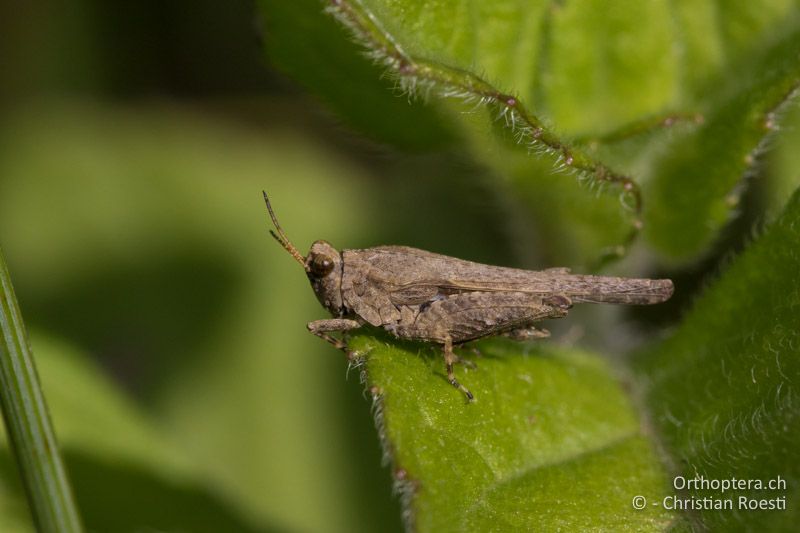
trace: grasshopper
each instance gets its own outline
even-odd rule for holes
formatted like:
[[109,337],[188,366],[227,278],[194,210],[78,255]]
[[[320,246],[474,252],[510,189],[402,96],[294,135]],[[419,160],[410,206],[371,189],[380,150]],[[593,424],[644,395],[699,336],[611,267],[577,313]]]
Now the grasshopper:
[[647,305],[666,301],[673,293],[673,281],[571,274],[568,268],[557,268],[535,271],[481,264],[405,246],[382,246],[364,249],[336,250],[328,241],[316,240],[305,258],[285,235],[264,191],[267,209],[276,231],[270,230],[271,234],[304,269],[319,302],[334,318],[311,321],[307,326],[309,331],[352,356],[343,340],[333,337],[331,333],[344,333],[369,325],[382,328],[398,338],[442,344],[448,382],[473,401],[474,395],[456,379],[452,366],[459,360],[452,347],[489,336],[502,335],[518,340],[549,337],[549,332],[534,325],[540,321],[565,317],[574,303],[601,303]]

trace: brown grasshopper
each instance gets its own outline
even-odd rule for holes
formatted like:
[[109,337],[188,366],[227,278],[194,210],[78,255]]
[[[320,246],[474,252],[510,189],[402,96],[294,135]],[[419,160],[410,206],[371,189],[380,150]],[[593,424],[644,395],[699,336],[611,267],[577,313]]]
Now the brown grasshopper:
[[347,352],[346,342],[329,335],[335,332],[346,332],[368,325],[381,327],[398,338],[442,344],[448,382],[472,400],[473,394],[456,380],[452,366],[459,360],[452,350],[454,346],[493,335],[503,335],[518,340],[549,337],[549,331],[533,326],[540,320],[565,317],[574,303],[603,303],[644,305],[664,302],[673,294],[673,283],[667,279],[656,280],[571,274],[567,267],[535,271],[486,265],[403,246],[382,246],[359,250],[337,250],[324,240],[316,240],[305,258],[288,239],[281,228],[264,191],[267,209],[277,232],[270,230],[271,234],[304,268],[319,302],[336,318],[316,320],[307,325],[310,332]]

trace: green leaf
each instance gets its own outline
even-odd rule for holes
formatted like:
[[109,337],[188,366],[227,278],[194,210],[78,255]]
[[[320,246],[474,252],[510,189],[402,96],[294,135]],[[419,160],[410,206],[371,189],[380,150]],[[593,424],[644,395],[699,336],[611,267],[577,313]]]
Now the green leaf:
[[766,193],[766,206],[768,214],[773,217],[781,213],[793,191],[800,188],[800,152],[797,148],[800,144],[800,106],[795,105],[783,120],[784,125],[782,134],[776,138],[775,151],[770,162],[773,176],[768,185]]
[[294,0],[290,2],[276,2],[268,0],[259,0],[267,54],[275,65],[298,81],[308,90],[317,95],[352,126],[379,140],[409,149],[426,150],[450,144],[453,134],[446,122],[440,119],[432,107],[411,102],[393,89],[393,82],[382,78],[382,69],[363,56],[359,48],[332,18],[323,12],[323,4],[318,0]]
[[[551,152],[550,165],[560,160],[582,173],[590,175],[600,180],[635,188],[628,178],[617,174],[575,147],[571,147],[562,139],[554,135],[539,118],[527,112],[524,106],[509,95],[518,95],[516,88],[500,83],[494,86],[488,83],[472,70],[461,68],[461,61],[484,60],[497,65],[498,70],[508,74],[507,57],[496,61],[486,57],[474,58],[461,57],[453,61],[434,46],[426,50],[424,37],[417,40],[420,36],[428,37],[436,33],[426,31],[424,24],[429,21],[441,32],[450,33],[452,18],[446,12],[451,6],[444,4],[441,12],[433,5],[433,18],[423,17],[414,23],[414,29],[422,33],[409,36],[400,31],[395,34],[395,25],[401,28],[406,16],[414,18],[416,6],[381,5],[377,3],[365,4],[354,2],[337,4],[336,13],[360,38],[364,39],[370,51],[396,67],[400,62],[409,66],[390,73],[396,75],[400,86],[411,93],[426,94],[429,89],[434,93],[460,93],[467,101],[483,99],[495,103],[508,119],[521,125],[514,131],[530,142]],[[505,53],[504,47],[510,45],[508,29],[502,25],[508,23],[516,24],[518,6],[499,19],[491,7],[484,13],[476,14],[482,20],[498,20],[497,24],[488,31],[485,43],[494,52]],[[532,24],[524,28],[525,32],[522,36],[525,44],[519,52],[519,61],[524,61],[528,50],[538,47],[536,28],[540,25],[535,12],[529,19]],[[532,70],[527,63],[517,62],[515,73],[531,81]],[[448,112],[457,128],[470,137],[457,113]],[[293,58],[299,70],[304,68],[302,56]],[[468,148],[480,153],[484,148],[478,143]],[[573,188],[582,197],[591,196],[581,191],[573,182]],[[481,127],[483,132],[489,131],[485,120]],[[589,239],[589,241],[605,243],[605,239]],[[393,115],[385,115],[384,119],[394,121]],[[269,14],[272,6],[263,5]],[[461,44],[455,43],[455,48],[461,51]],[[399,26],[393,15],[400,16]],[[432,6],[425,6],[425,15]],[[587,223],[585,227],[596,227]]]
[[[536,236],[526,234],[521,247],[535,248],[544,262],[585,263],[600,250],[625,242],[632,219],[609,196],[596,201],[590,191],[580,189],[573,178],[547,170],[554,159],[599,184],[606,170],[618,176],[604,185],[624,185],[623,176],[634,176],[642,185],[647,242],[667,257],[685,261],[705,252],[726,222],[735,215],[744,175],[753,172],[782,111],[798,87],[800,19],[796,2],[776,0],[757,5],[737,2],[720,9],[716,2],[471,2],[418,3],[399,0],[337,0],[337,16],[408,92],[458,98],[466,102],[439,104],[463,136],[464,153],[512,186],[509,204],[525,204],[536,223]],[[523,437],[534,430],[521,424],[515,389],[499,368],[526,360],[512,349],[507,359],[479,360],[478,371],[463,370],[462,380],[479,396],[479,404],[465,406],[442,378],[436,354],[421,358],[410,348],[386,347],[376,341],[361,337],[361,349],[371,349],[366,368],[370,385],[377,396],[384,437],[408,500],[408,509],[418,529],[521,529],[540,522],[512,503],[503,509],[503,502],[545,502],[537,515],[555,527],[563,525],[557,503],[525,483],[537,475],[536,465],[547,464],[547,445],[522,453],[504,431]],[[521,405],[577,404],[571,414],[594,413],[589,428],[601,417],[592,411],[616,390],[622,406],[626,397],[610,385],[601,399],[557,380],[559,366],[535,368],[541,382],[556,381],[559,389],[535,388],[545,397],[525,398]],[[669,379],[693,383],[709,398],[709,415],[723,419],[728,413],[710,400],[715,382],[697,380],[703,373],[684,368]],[[556,469],[551,479],[562,501],[581,501],[580,484]],[[555,450],[582,454],[570,420],[561,420],[567,444],[553,439]],[[659,474],[655,483],[639,485],[645,496],[659,502],[666,493]],[[680,386],[660,390],[658,400],[674,394],[676,403],[690,402],[691,392]],[[692,339],[706,350],[728,341],[734,331],[722,336]],[[523,467],[512,489],[498,481],[527,460],[534,473]],[[667,513],[649,521],[651,527],[664,528],[671,517]],[[630,452],[626,457],[657,465],[645,452]],[[667,132],[661,125],[676,118],[687,124]],[[572,527],[585,525],[581,511],[569,515]],[[741,306],[749,299],[743,285],[737,289]],[[498,406],[500,395],[516,418]],[[569,368],[584,368],[567,356]],[[541,132],[542,138],[532,142],[530,132]],[[600,469],[620,466],[610,459]],[[767,301],[752,311],[764,313]],[[538,158],[536,147],[551,157]],[[493,378],[482,383],[481,371]],[[509,208],[509,225],[517,212]]]
[[674,28],[662,22],[670,17],[670,6],[665,2],[623,2],[611,3],[601,0],[585,2],[568,2],[552,10],[547,45],[547,66],[540,74],[542,82],[542,95],[553,121],[560,129],[572,134],[603,133],[645,116],[662,112],[676,101],[679,91],[678,77],[679,57],[669,51],[674,42]]
[[[366,0],[361,2],[380,22],[383,27],[413,57],[423,57],[447,66],[477,73],[503,92],[517,95],[551,120],[565,133],[583,132],[599,127],[605,132],[643,114],[657,112],[672,99],[675,91],[675,56],[670,54],[672,28],[659,22],[669,16],[667,3],[618,2],[616,7],[601,1],[556,4],[546,1],[520,3],[509,0],[470,3],[451,0],[431,4],[389,0]],[[660,21],[650,25],[641,21]]]
[[742,181],[747,173],[754,173],[771,134],[778,128],[782,110],[792,99],[800,87],[800,24],[796,29],[764,53],[745,61],[718,83],[722,88],[709,95],[703,105],[707,109],[705,123],[694,132],[675,141],[655,163],[655,172],[646,190],[648,201],[645,218],[647,237],[658,249],[675,258],[691,258],[704,250],[720,229],[733,215],[743,189]]
[[676,0],[671,5],[673,20],[674,42],[682,59],[678,74],[681,85],[687,94],[702,96],[709,92],[715,92],[714,81],[724,69],[735,73],[736,63],[743,57],[751,54],[762,47],[795,23],[792,19],[797,16],[797,4],[792,0],[765,0],[757,3],[749,2],[727,2],[722,10],[716,1]]
[[[571,174],[554,172],[551,163],[522,152],[517,147],[501,142],[495,136],[480,132],[482,125],[465,119],[463,124],[475,134],[473,156],[508,179],[504,184],[509,189],[508,202],[513,209],[506,211],[507,222],[515,222],[513,239],[516,243],[518,255],[524,258],[528,265],[568,265],[583,272],[595,266],[599,257],[608,253],[619,254],[615,249],[626,241],[630,234],[630,214],[621,206],[618,196],[613,194],[600,194],[600,189],[594,184],[578,181]],[[518,212],[523,213],[517,221],[513,215]]]
[[[638,212],[629,213],[615,200],[623,190],[634,189],[624,202],[637,207],[637,182],[646,186],[642,200],[649,244],[668,256],[685,260],[696,257],[735,213],[742,178],[752,167],[769,131],[762,126],[798,83],[796,53],[788,44],[797,40],[798,5],[786,0],[770,0],[755,7],[742,1],[719,10],[714,2],[518,2],[507,0],[479,3],[448,1],[421,3],[398,0],[342,0],[333,9],[373,56],[388,66],[388,75],[410,94],[456,96],[467,104],[437,106],[444,111],[439,117],[461,133],[463,151],[495,176],[508,178],[529,226],[526,237],[543,249],[537,263],[554,262],[575,266],[596,264],[598,256],[616,257],[625,251],[640,227]],[[361,99],[379,87],[362,83],[361,69],[349,70],[354,76],[311,81],[314,74],[331,70],[317,54],[291,53],[298,27],[311,18],[262,2],[265,20],[278,17],[270,50],[273,58],[321,93],[346,92]],[[608,190],[611,194],[601,198],[595,189],[582,188],[573,177],[552,171],[554,161]],[[395,121],[395,113],[388,107],[370,106],[372,125]],[[673,136],[661,132],[664,123],[691,122],[706,115],[702,128],[678,128]],[[487,111],[463,116],[478,103],[488,103]],[[336,39],[326,33],[316,50]],[[359,89],[344,87],[353,79],[359,79]],[[340,61],[336,44],[330,63]],[[550,153],[541,165],[537,151]],[[511,94],[519,104],[506,105]],[[544,131],[540,137],[531,137],[530,131]]]
[[678,494],[694,497],[730,497],[738,507],[738,497],[771,498],[785,496],[789,511],[699,510],[686,514],[685,519],[695,525],[717,530],[790,531],[798,522],[798,507],[792,504],[800,498],[800,412],[797,407],[800,378],[800,331],[797,326],[800,306],[800,253],[800,189],[793,196],[781,217],[735,261],[696,303],[673,336],[645,355],[639,371],[647,382],[646,401],[669,454],[673,457],[674,473],[689,478],[700,476],[710,479],[784,479],[789,484],[786,490],[741,490],[722,495],[715,490],[691,490]]
[[462,393],[446,382],[440,349],[411,344],[387,344],[369,337],[352,338],[350,347],[366,355],[366,372],[369,389],[375,397],[378,423],[406,508],[406,517],[415,531],[510,531],[597,528],[609,530],[634,529],[655,531],[663,529],[671,519],[670,514],[656,507],[636,512],[630,502],[638,494],[660,494],[666,485],[663,471],[649,440],[645,438],[631,406],[607,364],[600,357],[579,350],[496,341],[481,343],[482,357],[472,358],[478,368],[457,367],[457,378],[475,394],[476,402],[467,403]]

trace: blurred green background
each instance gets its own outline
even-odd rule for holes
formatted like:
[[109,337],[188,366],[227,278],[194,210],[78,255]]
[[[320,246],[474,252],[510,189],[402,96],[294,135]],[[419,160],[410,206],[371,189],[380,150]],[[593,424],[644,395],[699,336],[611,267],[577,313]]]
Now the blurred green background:
[[[40,2],[3,5],[0,20],[3,66],[0,135],[0,240],[26,321],[58,434],[87,527],[96,531],[172,530],[363,531],[400,530],[400,508],[392,489],[357,371],[346,377],[345,357],[306,332],[304,323],[325,316],[298,265],[271,239],[261,191],[267,189],[287,233],[303,251],[318,237],[345,248],[399,241],[481,260],[510,260],[493,193],[468,164],[449,154],[400,153],[356,135],[269,65],[264,57],[254,6],[248,2],[81,2],[69,5]],[[0,531],[32,530],[9,450],[0,448]]]
[[[373,133],[358,123],[376,111],[367,95],[343,90],[342,100],[358,103],[346,122],[285,75],[287,53],[310,53],[285,39],[265,57],[262,36],[280,35],[296,3],[273,9],[273,28],[265,26],[251,2],[106,2],[82,0],[66,5],[38,1],[0,5],[0,240],[28,328],[55,424],[86,526],[94,531],[175,530],[198,531],[389,531],[401,529],[400,508],[374,430],[370,406],[355,371],[347,378],[344,357],[305,331],[305,322],[325,317],[298,265],[270,238],[261,190],[268,190],[284,229],[302,252],[318,237],[343,248],[401,243],[478,261],[531,268],[553,266],[553,260],[574,259],[573,240],[547,240],[548,226],[564,222],[540,207],[558,209],[558,191],[574,185],[569,176],[544,177],[539,189],[515,186],[454,145],[442,121],[416,119],[441,112],[390,94],[398,129]],[[708,271],[716,271],[720,258],[739,248],[768,205],[781,205],[798,178],[794,170],[788,180],[755,180],[739,205],[741,216],[698,261],[669,271],[682,290],[668,306],[625,316],[641,328],[675,322]],[[13,461],[5,444],[0,449],[0,531],[32,531]],[[570,331],[588,343],[630,346],[636,339],[597,336],[611,318],[596,318]],[[796,134],[790,133],[761,172],[780,174],[796,166]],[[622,268],[642,274],[660,274],[639,254]],[[591,202],[607,202],[607,212],[619,214],[617,199],[589,195]],[[505,167],[523,166],[497,149]],[[304,46],[328,43],[308,32]],[[609,243],[618,242],[620,229],[613,226]],[[622,159],[641,145],[624,145]],[[304,83],[330,84],[324,76]]]

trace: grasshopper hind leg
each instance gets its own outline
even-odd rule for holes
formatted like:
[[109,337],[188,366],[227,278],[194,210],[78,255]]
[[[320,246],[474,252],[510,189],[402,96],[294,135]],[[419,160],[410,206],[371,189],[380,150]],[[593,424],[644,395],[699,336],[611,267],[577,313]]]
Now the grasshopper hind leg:
[[459,383],[454,374],[453,365],[460,359],[453,353],[453,346],[451,337],[447,336],[445,339],[443,348],[448,382],[453,386],[465,394],[466,398],[470,401],[474,400],[474,395],[463,385]]
[[546,338],[550,337],[550,332],[543,328],[539,328],[532,326],[516,328],[502,334],[502,336],[509,338],[516,341],[523,341]]

